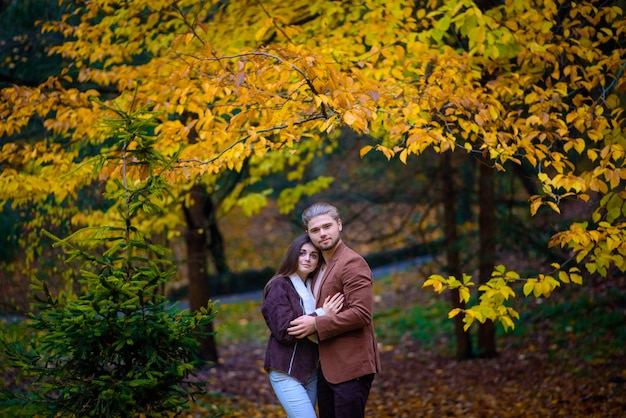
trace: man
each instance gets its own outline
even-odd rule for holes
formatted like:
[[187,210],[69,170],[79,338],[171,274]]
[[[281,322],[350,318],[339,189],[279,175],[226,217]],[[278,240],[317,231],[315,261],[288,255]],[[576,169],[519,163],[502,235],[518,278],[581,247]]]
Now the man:
[[373,325],[372,313],[373,307],[373,283],[371,270],[365,260],[358,254],[344,244],[341,238],[342,223],[336,207],[326,203],[317,203],[305,210],[302,216],[303,224],[314,245],[321,251],[325,264],[317,275],[312,289],[318,308],[327,296],[340,292],[344,294],[344,308],[336,314],[321,316],[309,315],[300,317],[292,321],[288,333],[298,338],[303,338],[316,333],[319,340],[320,369],[318,380],[318,407],[320,418],[356,418],[365,416],[365,407],[373,379],[376,373],[380,372],[380,360]]

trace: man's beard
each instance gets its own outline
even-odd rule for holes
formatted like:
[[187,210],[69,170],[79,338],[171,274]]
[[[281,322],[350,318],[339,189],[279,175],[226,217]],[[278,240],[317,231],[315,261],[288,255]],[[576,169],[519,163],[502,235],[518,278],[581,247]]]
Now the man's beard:
[[318,245],[321,250],[328,250],[333,248],[337,245],[338,241],[338,239],[334,239],[332,238],[329,240],[327,240],[322,243],[321,241]]

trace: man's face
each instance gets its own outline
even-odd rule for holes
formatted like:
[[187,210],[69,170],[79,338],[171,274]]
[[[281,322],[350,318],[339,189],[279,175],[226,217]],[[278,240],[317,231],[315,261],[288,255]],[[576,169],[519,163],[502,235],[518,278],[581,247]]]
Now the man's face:
[[341,220],[335,220],[329,215],[320,215],[311,219],[308,224],[307,232],[313,243],[316,247],[323,251],[331,250],[340,242],[340,233],[342,229],[342,225]]

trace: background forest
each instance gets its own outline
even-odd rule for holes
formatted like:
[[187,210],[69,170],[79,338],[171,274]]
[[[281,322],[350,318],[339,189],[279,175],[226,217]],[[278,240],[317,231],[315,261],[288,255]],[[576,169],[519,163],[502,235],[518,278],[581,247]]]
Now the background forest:
[[[302,231],[299,216],[306,205],[322,200],[338,205],[344,224],[344,240],[367,258],[375,273],[377,333],[388,372],[374,386],[369,416],[619,416],[625,404],[626,219],[624,110],[626,21],[623,1],[410,1],[232,2],[219,0],[58,2],[27,0],[0,2],[0,311],[3,315],[3,412],[115,415],[118,410],[151,416],[179,412],[189,399],[194,416],[281,416],[259,366],[266,337],[256,294],[271,275],[289,242]],[[101,359],[97,368],[78,373],[93,356]],[[197,397],[193,393],[189,380],[208,384]]]

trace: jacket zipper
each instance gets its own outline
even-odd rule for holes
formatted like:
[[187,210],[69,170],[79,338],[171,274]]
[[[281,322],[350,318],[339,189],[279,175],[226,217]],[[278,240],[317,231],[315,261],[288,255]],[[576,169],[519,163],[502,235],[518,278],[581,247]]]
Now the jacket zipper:
[[297,341],[294,346],[294,347],[290,361],[289,366],[288,374],[291,374],[292,367],[294,360],[296,352],[297,346]]
[[[288,374],[292,374],[291,373],[292,368],[296,353],[297,348],[297,344],[298,342],[296,340],[292,354],[289,365]],[[303,314],[305,314],[304,305],[302,297],[300,297],[300,304],[302,308]]]
[[[296,357],[296,350],[298,347],[298,343],[297,340],[293,347],[293,351],[291,354],[291,358],[289,361],[289,370],[286,374],[291,374],[291,369],[293,366],[293,361]],[[304,309],[304,302],[300,296],[300,307],[302,308],[302,312],[303,316],[306,313]]]

